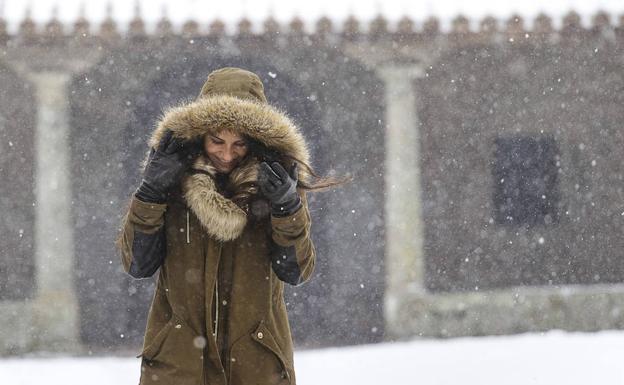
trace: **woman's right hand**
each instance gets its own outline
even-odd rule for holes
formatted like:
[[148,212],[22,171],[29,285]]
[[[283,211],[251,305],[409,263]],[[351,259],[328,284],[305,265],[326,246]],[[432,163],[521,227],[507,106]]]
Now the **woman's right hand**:
[[192,160],[199,154],[201,150],[197,144],[180,138],[173,137],[172,131],[167,130],[160,141],[158,147],[150,151],[144,172],[142,181],[135,195],[137,198],[145,202],[156,203],[165,203],[169,192],[179,181],[184,172],[187,170]]

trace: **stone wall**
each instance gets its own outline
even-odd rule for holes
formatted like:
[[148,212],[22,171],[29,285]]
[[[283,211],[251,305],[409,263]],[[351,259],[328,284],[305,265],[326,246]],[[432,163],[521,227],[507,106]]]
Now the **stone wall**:
[[0,64],[0,81],[2,88],[0,95],[0,164],[0,177],[2,181],[2,193],[0,197],[0,205],[3,213],[0,219],[0,294],[0,300],[10,300],[32,298],[34,289],[31,284],[34,274],[34,173],[34,137],[36,108],[28,101],[34,99],[33,88],[28,82],[18,78],[17,74],[9,68]]
[[[138,350],[155,279],[135,280],[124,274],[113,244],[128,200],[139,181],[139,164],[146,152],[146,140],[163,108],[196,97],[206,75],[217,67],[233,65],[247,68],[261,75],[270,102],[288,112],[312,144],[313,167],[322,175],[353,175],[356,183],[309,196],[318,261],[314,280],[299,288],[287,288],[286,295],[295,341],[298,348],[363,343],[412,337],[494,334],[561,328],[580,331],[621,327],[622,268],[619,256],[621,217],[621,138],[617,123],[621,118],[623,24],[611,26],[608,15],[596,14],[589,29],[582,27],[577,14],[568,14],[557,32],[542,14],[528,30],[516,15],[499,28],[495,19],[482,19],[476,32],[470,29],[467,18],[455,18],[450,32],[441,32],[436,18],[429,19],[417,28],[408,17],[391,27],[381,16],[364,28],[352,17],[338,30],[324,17],[309,34],[298,19],[284,27],[268,18],[259,34],[252,33],[249,21],[241,20],[235,35],[228,35],[218,20],[206,27],[190,21],[177,30],[164,18],[154,31],[147,32],[139,14],[122,34],[111,17],[95,28],[82,18],[70,27],[53,20],[41,27],[26,18],[17,35],[8,35],[0,19],[0,95],[1,175],[15,182],[2,193],[3,231],[0,241],[0,312],[2,355],[37,350],[91,351]],[[60,173],[60,194],[47,167]],[[45,209],[57,206],[59,222]],[[35,141],[41,135],[52,135],[53,142]]]
[[[479,290],[522,285],[530,286],[579,284],[616,283],[624,280],[624,235],[621,230],[624,222],[620,206],[623,199],[624,151],[621,123],[624,119],[623,101],[624,77],[621,49],[610,41],[587,39],[580,41],[570,49],[557,45],[526,42],[513,44],[473,45],[446,52],[416,86],[422,97],[420,115],[422,120],[424,213],[426,225],[427,287],[433,291]],[[496,194],[507,194],[508,204],[518,206],[505,211],[521,218],[500,218]],[[532,151],[551,151],[532,164]],[[552,207],[539,209],[532,201],[542,201]],[[538,148],[540,140],[549,142],[552,149]],[[543,220],[525,217],[539,210]],[[518,165],[505,164],[505,156]]]

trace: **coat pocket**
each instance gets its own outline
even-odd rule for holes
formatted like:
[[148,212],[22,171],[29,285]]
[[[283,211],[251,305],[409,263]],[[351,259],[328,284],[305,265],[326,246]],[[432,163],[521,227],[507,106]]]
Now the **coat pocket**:
[[149,360],[157,353],[161,346],[164,340],[173,326],[176,320],[174,316],[172,316],[162,329],[155,335],[151,341],[145,341],[146,343],[141,353],[135,357],[139,358],[143,357]]
[[203,359],[203,349],[205,345],[205,337],[198,335],[177,315],[173,314],[171,318],[165,325],[144,348],[141,356],[150,361],[160,361],[175,366],[179,363],[183,366],[193,365],[193,363],[200,363]]
[[168,333],[170,328],[174,321],[173,316],[158,332],[155,336],[148,340],[148,336],[147,331],[144,337],[144,344],[140,354],[136,355],[136,358],[140,358],[143,357],[149,359],[153,356],[155,352],[162,343],[165,337]]
[[231,354],[230,377],[233,384],[276,384],[281,385],[294,384],[294,370],[291,361],[286,359],[280,347],[266,325],[262,320],[251,334],[251,338],[243,337],[233,348]]

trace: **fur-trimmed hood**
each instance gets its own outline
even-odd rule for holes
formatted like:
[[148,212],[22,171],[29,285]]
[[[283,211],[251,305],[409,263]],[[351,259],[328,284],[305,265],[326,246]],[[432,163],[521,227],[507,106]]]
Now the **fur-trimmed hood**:
[[[215,134],[224,129],[229,130],[258,141],[270,149],[297,159],[309,165],[310,160],[309,149],[299,128],[289,119],[285,113],[267,104],[234,96],[221,94],[208,96],[168,109],[162,116],[149,140],[150,149],[157,147],[166,130],[171,130],[174,136],[188,140],[201,138],[208,133]],[[215,182],[216,170],[207,156],[201,155],[194,161],[192,169],[200,171],[191,172],[184,176],[181,183],[181,189],[185,202],[198,218],[209,234],[223,241],[236,239],[245,228],[250,211],[257,216],[268,215],[267,202],[263,205],[255,200],[256,206],[248,207],[219,193]],[[234,192],[243,187],[248,194],[255,195],[259,189],[257,185],[258,160],[250,154],[228,175],[228,185]],[[298,176],[300,181],[308,181],[310,177],[305,167],[299,167]]]

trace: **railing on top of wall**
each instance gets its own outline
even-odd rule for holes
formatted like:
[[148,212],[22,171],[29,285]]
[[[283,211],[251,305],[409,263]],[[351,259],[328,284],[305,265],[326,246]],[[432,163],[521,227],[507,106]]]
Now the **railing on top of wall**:
[[[368,22],[367,28],[361,28],[364,23],[353,16],[348,17],[339,29],[335,28],[333,21],[327,17],[321,17],[314,24],[313,31],[307,31],[303,20],[295,16],[286,26],[281,24],[270,15],[262,24],[261,31],[256,34],[252,21],[243,17],[237,24],[233,38],[257,38],[272,39],[277,37],[296,38],[306,37],[319,43],[331,37],[333,41],[358,42],[378,42],[391,41],[403,44],[418,44],[443,36],[455,43],[499,41],[519,41],[523,39],[534,39],[547,41],[558,38],[565,39],[602,36],[624,42],[624,13],[618,17],[618,24],[612,24],[610,15],[602,10],[592,16],[590,26],[584,26],[578,13],[571,11],[562,18],[559,29],[553,27],[553,19],[544,13],[540,14],[534,19],[531,27],[527,28],[524,18],[516,14],[505,20],[498,20],[491,16],[485,17],[478,22],[477,28],[471,28],[471,21],[461,14],[453,19],[449,31],[441,31],[439,19],[432,16],[418,24],[406,15],[392,25],[384,16],[380,15]],[[92,26],[82,13],[72,25],[63,24],[58,20],[55,10],[49,22],[37,24],[28,11],[20,23],[16,34],[9,34],[5,20],[0,17],[0,45],[54,44],[70,41],[80,44],[96,41],[100,43],[112,43],[119,41],[148,38],[153,39],[205,37],[219,38],[227,35],[225,23],[217,18],[206,26],[190,19],[178,27],[174,26],[165,13],[152,31],[147,30],[138,7],[135,11],[135,16],[123,31],[112,17],[112,9],[109,5],[105,20],[97,26]]]

